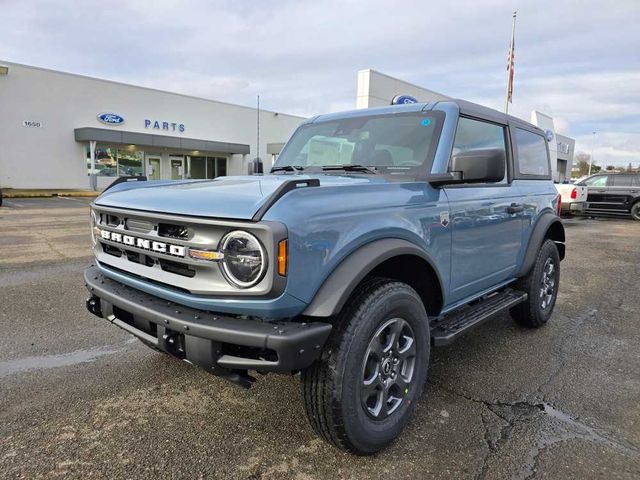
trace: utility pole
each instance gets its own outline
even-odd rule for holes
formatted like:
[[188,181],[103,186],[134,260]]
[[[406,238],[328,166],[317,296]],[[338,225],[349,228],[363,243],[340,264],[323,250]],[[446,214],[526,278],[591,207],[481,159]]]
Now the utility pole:
[[591,174],[592,166],[594,155],[595,143],[595,139],[596,131],[593,131],[593,137],[591,153],[589,162],[589,166],[588,175],[590,176]]
[[508,114],[508,109],[509,103],[512,103],[514,76],[515,52],[515,28],[517,11],[514,10],[512,20],[512,30],[511,41],[508,55],[507,76],[508,81],[507,86],[505,98],[505,114]]
[[256,155],[256,159],[260,159],[259,155],[260,135],[260,95],[257,95],[257,136]]

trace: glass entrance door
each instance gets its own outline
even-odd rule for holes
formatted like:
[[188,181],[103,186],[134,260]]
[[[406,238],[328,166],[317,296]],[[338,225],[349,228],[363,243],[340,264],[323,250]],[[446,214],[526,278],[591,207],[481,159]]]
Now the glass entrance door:
[[161,157],[149,156],[147,158],[147,176],[149,180],[161,180]]
[[184,177],[184,157],[170,157],[171,177],[172,180],[182,180]]

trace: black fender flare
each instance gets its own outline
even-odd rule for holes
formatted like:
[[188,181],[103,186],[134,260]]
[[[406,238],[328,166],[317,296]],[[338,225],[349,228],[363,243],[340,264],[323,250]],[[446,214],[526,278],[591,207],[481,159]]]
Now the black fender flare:
[[437,277],[441,295],[444,291],[441,277],[433,261],[424,250],[412,243],[403,239],[392,238],[376,240],[360,247],[346,257],[331,273],[325,280],[316,293],[312,301],[304,311],[303,315],[315,317],[327,317],[338,313],[342,308],[356,287],[373,269],[387,260],[400,255],[415,255],[423,259],[431,266]]
[[565,258],[565,233],[563,224],[559,217],[553,213],[547,212],[540,217],[533,228],[532,234],[530,235],[529,240],[522,264],[517,274],[518,278],[526,275],[533,266],[539,250],[550,229],[554,229],[559,233],[556,238],[550,237],[556,242],[561,260]]

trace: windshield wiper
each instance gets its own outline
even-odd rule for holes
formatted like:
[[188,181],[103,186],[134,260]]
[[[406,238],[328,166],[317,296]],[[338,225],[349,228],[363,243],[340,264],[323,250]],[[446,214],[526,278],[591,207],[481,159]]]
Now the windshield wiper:
[[322,167],[323,171],[342,170],[350,172],[359,172],[363,173],[376,174],[378,173],[376,169],[368,167],[363,165],[355,164],[345,164],[341,165],[327,165]]
[[296,172],[300,172],[304,170],[304,167],[300,166],[290,165],[285,165],[281,166],[275,166],[271,168],[270,173],[273,173],[281,171]]

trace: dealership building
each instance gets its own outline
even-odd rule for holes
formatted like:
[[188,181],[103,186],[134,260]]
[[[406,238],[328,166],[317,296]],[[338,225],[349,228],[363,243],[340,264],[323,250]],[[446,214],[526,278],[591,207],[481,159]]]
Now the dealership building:
[[[260,111],[259,146],[257,138],[258,111],[254,108],[35,67],[0,61],[0,187],[31,189],[102,189],[122,175],[145,175],[151,179],[211,179],[218,176],[245,174],[251,170],[252,159],[260,157],[267,172],[284,143],[304,118],[271,111]],[[356,108],[362,108],[389,105],[395,95],[410,95],[422,102],[446,100],[450,97],[373,70],[362,70],[357,73]],[[570,176],[574,144],[573,139],[555,134],[553,118],[540,112],[532,112],[531,121],[548,133],[555,180],[561,181]]]
[[304,118],[271,111],[260,110],[260,145],[257,149],[257,110],[253,108],[110,81],[0,61],[0,103],[2,110],[0,117],[0,187],[25,188],[87,189],[92,187],[92,170],[96,175],[97,188],[101,189],[110,184],[119,175],[145,175],[153,179],[213,178],[223,175],[247,174],[252,159],[259,155],[267,170],[283,143]]

